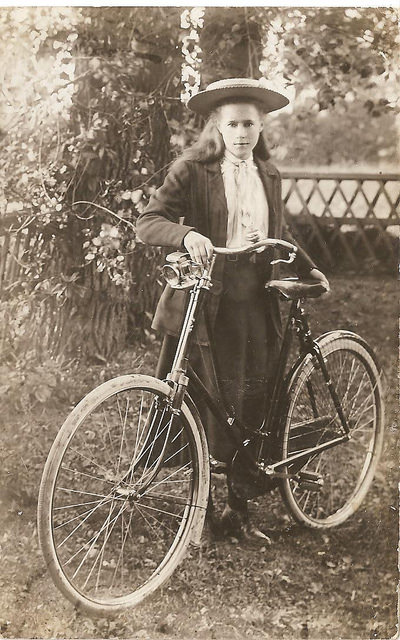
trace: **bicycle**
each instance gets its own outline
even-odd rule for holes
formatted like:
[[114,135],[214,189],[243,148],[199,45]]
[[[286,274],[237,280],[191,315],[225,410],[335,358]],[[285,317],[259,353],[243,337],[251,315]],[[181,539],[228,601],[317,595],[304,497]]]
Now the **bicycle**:
[[[271,482],[277,483],[288,510],[298,523],[321,530],[341,524],[356,511],[370,487],[382,448],[384,415],[380,367],[372,350],[362,338],[350,331],[334,330],[313,340],[303,308],[304,299],[321,295],[326,290],[322,284],[292,278],[267,282],[266,288],[291,302],[269,408],[262,425],[252,430],[226,411],[217,397],[212,397],[188,364],[195,324],[212,283],[212,272],[217,254],[244,253],[266,247],[289,251],[288,263],[294,260],[297,247],[283,240],[268,239],[240,249],[216,248],[208,268],[191,262],[188,255],[177,252],[169,255],[163,273],[172,287],[189,289],[189,301],[171,371],[165,381],[143,374],[123,375],[101,384],[80,401],[63,424],[52,446],[43,473],[38,502],[38,530],[42,551],[55,585],[70,601],[91,615],[111,615],[138,604],[166,582],[185,555],[189,545],[199,546],[209,498],[210,480],[210,459],[206,436],[198,409],[187,388],[189,380],[198,397],[203,398],[219,423],[234,442],[236,451],[232,464],[245,468],[260,491]],[[294,332],[299,339],[299,357],[285,374]]]

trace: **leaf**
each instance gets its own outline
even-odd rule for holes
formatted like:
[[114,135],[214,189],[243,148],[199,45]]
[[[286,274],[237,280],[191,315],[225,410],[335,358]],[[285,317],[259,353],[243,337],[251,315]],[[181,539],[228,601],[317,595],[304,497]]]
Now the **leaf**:
[[40,385],[41,386],[37,387],[34,393],[35,398],[39,401],[39,402],[44,403],[49,399],[52,393],[50,386]]
[[141,189],[137,189],[131,193],[131,199],[132,201],[135,205],[139,203],[143,196],[143,190]]

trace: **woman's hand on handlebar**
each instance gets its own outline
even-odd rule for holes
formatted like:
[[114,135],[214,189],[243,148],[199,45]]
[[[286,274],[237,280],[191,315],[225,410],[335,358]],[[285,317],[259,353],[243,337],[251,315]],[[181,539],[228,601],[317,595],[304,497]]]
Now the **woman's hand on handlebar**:
[[189,253],[192,260],[206,267],[213,254],[213,245],[210,239],[191,229],[186,235],[183,240],[183,244]]

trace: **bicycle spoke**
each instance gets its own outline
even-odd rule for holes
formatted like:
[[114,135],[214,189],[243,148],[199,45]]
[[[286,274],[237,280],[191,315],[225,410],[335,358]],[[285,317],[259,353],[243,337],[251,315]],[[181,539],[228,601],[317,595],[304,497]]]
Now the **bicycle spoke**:
[[[183,519],[183,516],[178,515],[172,512],[170,512],[150,506],[150,505],[143,504],[142,500],[141,502],[141,506],[142,506],[153,511],[167,515],[175,518],[181,520]],[[144,497],[149,497],[147,496],[146,496]]]
[[[94,537],[93,541],[91,545],[72,576],[73,580],[76,577],[86,560],[90,552],[93,548],[95,544],[105,529],[107,530],[107,533],[103,543],[104,547],[114,527],[117,520],[125,507],[125,504],[120,509],[120,510],[111,522],[108,518],[106,523],[102,527],[98,533]],[[88,577],[82,587],[85,588],[88,581]],[[111,532],[108,531],[110,524],[111,526]],[[95,563],[97,563],[98,553]],[[76,555],[72,557],[76,557],[77,553]],[[89,576],[92,574],[90,572]]]
[[[170,534],[174,534],[174,530],[170,527],[162,520],[158,519],[155,515],[151,513],[147,513],[147,517],[148,516],[158,523],[160,529],[160,527],[161,527]],[[136,505],[139,512],[142,516],[144,519],[144,516],[141,510],[141,509],[146,507],[147,506],[140,502],[140,506]],[[161,535],[159,538],[160,539],[164,540]]]
[[91,474],[67,467],[63,464],[61,467],[62,470],[68,471],[74,474],[75,475],[79,475],[91,478],[92,479],[96,480],[110,484],[114,484],[116,483],[108,479],[95,476]]
[[113,580],[111,585],[111,589],[113,587],[119,564],[121,567],[121,582],[123,582],[123,555],[126,542],[129,533],[133,515],[133,511],[131,511],[128,524],[126,528],[125,535],[123,532],[123,528],[124,518],[122,513],[121,524],[121,548],[116,567],[114,574]]
[[[189,462],[182,467],[174,471],[168,476],[164,479],[162,479],[154,484],[152,485],[152,489],[153,489],[161,484],[165,483],[168,479],[171,482],[169,479],[184,469],[189,467],[192,464]],[[147,493],[143,494],[146,495],[146,494]]]
[[114,445],[113,440],[111,436],[111,432],[108,419],[107,418],[107,414],[106,414],[104,406],[102,408],[102,414],[107,427],[107,432],[112,452],[112,459],[115,460],[117,459],[115,453]]
[[139,445],[141,430],[141,425],[143,410],[143,405],[144,397],[142,391],[141,395],[139,412],[138,419],[138,423],[136,431],[135,440],[132,456],[131,454],[130,459],[131,460],[130,467],[130,478],[129,482],[132,482],[134,470],[133,460],[136,460],[138,447]]
[[348,378],[346,382],[346,389],[344,394],[342,398],[342,403],[344,406],[346,405],[347,397],[349,393],[357,372],[357,369],[358,371],[360,366],[353,358],[351,365],[351,367]]
[[[103,506],[104,502],[105,501],[100,501],[98,505],[76,526],[62,542],[57,545],[57,548],[60,549],[71,537],[77,530],[83,526],[90,516],[91,515],[101,507],[99,506]],[[107,496],[108,499],[111,496]]]
[[[142,457],[148,452],[147,458],[145,463],[143,467],[142,474],[141,478],[139,482],[144,478],[146,471],[148,471],[153,467],[157,466],[157,459],[151,463],[149,469],[148,466],[156,443],[164,432],[167,430],[165,441],[168,439],[170,429],[172,422],[172,415],[169,421],[163,428],[160,433],[158,430],[159,427],[157,427],[157,434],[145,451],[143,452]],[[162,424],[163,418],[165,414],[164,410],[159,424]],[[162,445],[162,450],[164,452],[165,442]],[[138,463],[141,458],[139,457]]]
[[[98,583],[99,575],[103,561],[104,554],[107,537],[106,539],[106,535],[103,544],[99,552],[85,581],[83,587],[86,587],[91,576],[94,570],[98,560],[99,560],[98,578],[96,581],[96,585],[95,589],[98,590]],[[108,527],[109,520],[114,507],[114,503],[112,500],[110,507],[108,515],[106,520],[107,522],[107,529]],[[88,549],[88,555],[92,549],[94,545],[97,541],[101,534],[101,530],[98,537],[94,540],[93,545]],[[79,569],[78,570],[74,575],[75,578]],[[83,561],[86,559],[84,557]]]
[[160,493],[154,493],[153,491],[149,491],[144,494],[145,496],[153,499],[167,502],[171,502],[174,504],[178,504],[184,506],[190,506],[190,502],[186,499],[170,494]]
[[71,450],[74,454],[75,453],[82,458],[86,460],[91,464],[93,464],[97,467],[103,470],[106,474],[108,473],[108,469],[101,465],[97,463],[93,460],[84,455],[82,452],[77,450],[73,448],[71,448]]
[[[140,453],[134,463],[134,466],[137,467],[148,451],[149,453],[146,462],[143,467],[142,477],[138,482],[140,482],[146,469],[155,443],[161,436],[165,430],[169,428],[170,424],[171,424],[172,416],[171,417],[170,422],[165,425],[164,426],[161,432],[157,432],[157,434],[153,440],[146,446],[147,439],[146,439],[142,449]],[[155,416],[153,415],[152,422],[149,432],[150,434],[154,425]],[[165,413],[164,409],[160,420],[161,424]]]
[[103,494],[100,494],[86,491],[82,489],[69,489],[65,487],[58,487],[56,491],[60,491],[68,493],[76,493],[93,496],[96,497],[105,498],[108,497]]
[[188,444],[187,443],[184,445],[178,450],[167,458],[166,457],[165,463],[167,463],[169,462],[179,454],[183,451],[188,448]]
[[118,456],[117,471],[118,476],[119,472],[122,456],[122,453],[125,437],[127,415],[129,408],[129,397],[127,398],[126,403],[125,414],[123,418],[122,417],[119,399],[117,395],[117,403],[118,411],[122,424],[122,432],[121,437],[120,448]]
[[92,501],[76,503],[65,505],[58,506],[53,508],[53,511],[58,511],[67,509],[78,508],[76,507],[86,506],[90,504],[97,504],[101,501],[97,500]]
[[[146,517],[142,512],[141,508],[137,503],[136,508],[139,513],[139,514],[150,528],[152,532],[153,533],[157,536],[158,540],[163,542],[163,538],[160,534],[158,530],[149,521]],[[169,528],[163,523],[162,523],[152,514],[148,514],[149,518],[150,517],[159,524],[162,524],[164,527],[168,532],[169,533],[173,533],[173,530]]]
[[[352,399],[348,403],[344,401],[342,403],[347,413],[350,414],[353,412],[358,399],[363,389],[363,383],[367,378],[368,380],[367,374],[365,371],[364,374],[360,381],[359,380],[356,386],[356,392]],[[350,407],[350,403],[351,401],[351,405]]]
[[[81,513],[80,513],[72,518],[54,527],[55,531],[56,530],[65,526],[78,519],[79,519],[88,514],[93,514],[96,508],[94,508]],[[102,506],[104,506],[109,501],[102,501],[101,507]],[[114,500],[110,497],[110,501]],[[100,502],[101,501],[98,501],[98,506]]]

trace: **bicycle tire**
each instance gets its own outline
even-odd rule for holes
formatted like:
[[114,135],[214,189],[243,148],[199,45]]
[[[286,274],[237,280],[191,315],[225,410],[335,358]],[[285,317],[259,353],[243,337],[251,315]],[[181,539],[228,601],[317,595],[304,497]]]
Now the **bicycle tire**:
[[[370,486],[382,451],[384,431],[384,407],[380,368],[371,349],[359,336],[350,332],[336,331],[323,336],[318,340],[321,351],[350,428],[350,440],[316,455],[303,463],[294,463],[285,467],[288,473],[301,471],[303,480],[283,479],[280,485],[281,494],[290,513],[298,523],[314,528],[328,528],[340,525],[358,509]],[[288,382],[284,425],[282,430],[281,449],[282,460],[289,455],[323,443],[342,434],[339,417],[315,357],[308,354],[295,369]]]
[[125,609],[136,606],[166,582],[183,558],[190,543],[199,545],[209,494],[209,460],[206,438],[197,414],[184,403],[180,415],[170,414],[166,403],[171,393],[169,385],[155,378],[142,375],[125,375],[108,381],[91,391],[73,410],[61,428],[50,450],[41,481],[38,504],[38,529],[41,548],[52,579],[61,592],[76,606],[90,615],[114,615]]

